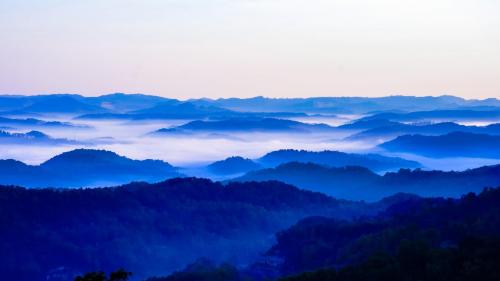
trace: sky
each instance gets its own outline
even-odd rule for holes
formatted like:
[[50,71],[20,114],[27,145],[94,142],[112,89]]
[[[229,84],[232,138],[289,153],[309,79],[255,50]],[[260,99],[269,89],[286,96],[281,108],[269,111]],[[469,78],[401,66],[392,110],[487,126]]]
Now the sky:
[[146,93],[181,99],[207,97],[249,97],[261,95],[271,97],[415,95],[419,96],[448,94],[470,98],[500,97],[500,1],[494,0],[122,0],[0,0],[0,94],[76,93],[90,96],[115,92]]

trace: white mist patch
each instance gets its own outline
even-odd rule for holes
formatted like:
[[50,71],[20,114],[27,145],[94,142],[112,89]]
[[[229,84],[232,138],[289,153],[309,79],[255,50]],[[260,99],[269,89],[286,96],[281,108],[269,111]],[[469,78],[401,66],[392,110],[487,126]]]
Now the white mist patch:
[[382,152],[378,151],[383,155],[403,158],[416,161],[423,165],[423,169],[428,170],[456,171],[465,171],[463,170],[478,168],[483,166],[492,165],[496,165],[500,164],[500,159],[473,158],[461,157],[437,158],[430,158],[418,155],[407,153],[396,153]]
[[288,119],[296,121],[310,124],[314,124],[321,123],[336,127],[337,126],[343,125],[351,122],[357,119],[364,117],[364,115],[343,115],[327,116],[323,116],[319,115],[321,116],[314,116],[300,117],[288,118]]
[[[282,149],[300,149],[312,151],[331,150],[356,153],[379,153],[390,156],[398,156],[422,163],[426,169],[453,170],[461,170],[500,163],[500,161],[489,159],[463,158],[447,158],[435,159],[409,154],[389,153],[376,147],[381,140],[371,139],[359,141],[345,140],[353,131],[337,130],[325,132],[304,133],[236,132],[227,131],[219,132],[188,134],[174,134],[152,135],[150,133],[162,128],[169,128],[187,123],[192,120],[148,120],[140,121],[118,120],[74,120],[68,117],[57,116],[57,118],[43,118],[48,121],[54,120],[89,126],[89,128],[69,128],[47,127],[39,130],[54,138],[64,138],[86,143],[81,145],[0,145],[0,159],[15,159],[30,164],[39,164],[60,153],[79,148],[106,149],[133,159],[157,159],[166,161],[176,166],[191,167],[196,167],[233,156],[240,156],[252,159],[258,158],[269,152]],[[328,123],[333,126],[348,123],[360,116],[337,116],[335,117],[315,117],[295,118],[294,120],[310,123]],[[23,128],[22,133],[29,130]]]
[[82,147],[80,146],[52,146],[44,145],[46,146],[32,145],[0,145],[0,159],[12,159],[20,161],[30,165],[38,165],[55,156],[64,152],[73,150]]
[[156,159],[163,160],[178,166],[194,166],[219,160],[236,155],[248,158],[258,158],[271,151],[282,149],[302,149],[314,151],[325,150],[354,151],[369,149],[372,145],[368,143],[347,142],[343,140],[349,133],[341,131],[306,133],[285,133],[233,132],[229,131],[208,133],[151,135],[150,133],[162,128],[169,128],[187,123],[192,120],[155,120],[139,121],[117,120],[79,120],[65,119],[58,116],[57,121],[70,122],[77,125],[86,125],[90,128],[64,128],[48,127],[39,130],[55,138],[64,138],[83,142],[86,144],[71,146],[35,146],[31,145],[19,146],[13,146],[1,145],[0,159],[12,158],[31,164],[38,164],[60,153],[78,148],[106,149],[133,159]]
[[366,148],[352,144],[341,140],[335,141],[331,141],[332,135],[312,134],[303,135],[299,134],[254,133],[232,133],[226,136],[220,134],[216,135],[204,134],[186,135],[142,136],[132,143],[117,143],[101,146],[104,148],[135,159],[144,159],[148,158],[165,160],[174,165],[183,166],[197,165],[212,162],[236,155],[248,158],[258,158],[271,151],[282,149],[304,149],[313,151],[324,150],[330,150],[353,151]]

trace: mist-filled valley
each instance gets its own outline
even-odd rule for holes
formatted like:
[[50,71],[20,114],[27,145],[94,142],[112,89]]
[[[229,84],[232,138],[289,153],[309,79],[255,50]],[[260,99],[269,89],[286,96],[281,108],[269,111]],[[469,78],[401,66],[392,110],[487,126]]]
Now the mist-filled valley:
[[[291,280],[385,280],[371,271],[377,253],[384,252],[384,265],[393,265],[387,272],[397,280],[414,280],[399,271],[407,269],[401,255],[436,267],[435,255],[444,255],[459,262],[449,261],[446,268],[456,266],[459,271],[472,254],[464,243],[473,238],[478,248],[492,242],[491,251],[497,251],[500,226],[498,219],[500,176],[500,101],[496,99],[470,100],[450,96],[428,97],[392,96],[377,98],[247,98],[177,100],[148,95],[112,94],[94,97],[74,95],[0,96],[0,253],[0,280],[66,281],[89,272],[110,272],[122,268],[133,273],[130,280],[277,280],[287,277]],[[477,268],[487,267],[499,257],[493,252]],[[356,279],[358,273],[369,279]]]

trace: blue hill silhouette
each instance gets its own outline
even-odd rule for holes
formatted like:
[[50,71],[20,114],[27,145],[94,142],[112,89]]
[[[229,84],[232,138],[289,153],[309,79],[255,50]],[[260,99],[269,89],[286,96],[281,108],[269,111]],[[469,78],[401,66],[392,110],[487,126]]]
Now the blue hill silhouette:
[[39,131],[30,131],[26,133],[11,133],[4,131],[0,130],[0,143],[3,144],[33,145],[53,145],[57,144],[61,145],[66,145],[70,144],[75,145],[80,144],[80,142],[61,138],[53,138]]
[[165,162],[157,160],[133,160],[109,151],[84,149],[78,149],[60,154],[37,166],[27,165],[21,162],[12,160],[0,160],[1,165],[3,168],[0,172],[0,184],[9,185],[19,185],[29,187],[85,187],[90,186],[123,184],[133,181],[142,181],[155,182],[182,175],[178,173],[174,167]]
[[426,111],[440,109],[454,109],[468,107],[500,107],[500,101],[496,99],[474,100],[467,100],[452,96],[425,97],[403,96],[389,96],[377,98],[353,97],[322,97],[300,98],[288,98],[284,99],[276,98],[256,97],[243,99],[239,98],[233,98],[212,100],[210,99],[190,100],[193,102],[205,105],[212,105],[238,111],[255,111],[256,108],[262,111],[282,111],[295,112],[318,113],[368,113],[376,111]]
[[241,157],[236,156],[234,157],[230,157],[224,160],[217,161],[207,166],[208,170],[215,174],[222,175],[232,175],[236,174],[245,173],[254,170],[259,169],[261,166],[252,160]]
[[254,131],[275,132],[299,132],[322,131],[334,130],[334,128],[324,124],[309,124],[296,121],[272,118],[235,118],[219,121],[200,121],[202,120],[193,121],[183,125],[171,128],[167,128],[158,130],[154,133],[183,133],[198,132],[221,131],[235,131],[250,132]]
[[295,150],[289,149],[287,150],[280,150],[271,152],[256,160],[259,163],[267,167],[274,167],[289,162],[315,163],[321,165],[334,167],[353,166],[361,166],[376,171],[384,171],[405,168],[416,168],[421,167],[421,164],[415,161],[412,161],[397,157],[389,157],[376,154],[363,154],[347,153],[336,151],[322,151],[316,152],[301,150]]
[[455,197],[468,192],[477,192],[488,186],[500,186],[500,165],[483,167],[459,172],[430,171],[402,169],[397,172],[389,172],[382,175],[375,174],[367,168],[352,166],[333,168],[310,163],[291,162],[279,166],[275,168],[265,169],[250,172],[243,176],[230,181],[260,181],[277,180],[306,189],[325,193],[335,197],[356,200],[367,200],[374,201],[393,194],[402,192],[425,196],[434,196]]
[[425,124],[413,124],[395,123],[391,125],[378,127],[366,130],[351,136],[347,139],[356,140],[374,138],[378,138],[391,139],[401,135],[409,134],[438,135],[454,132],[461,132],[476,133],[500,135],[500,124],[493,124],[486,126],[466,126],[451,122],[441,122],[443,123]]
[[463,109],[456,109],[442,110],[444,109],[425,111],[418,111],[407,113],[397,113],[385,112],[372,115],[361,119],[362,120],[381,119],[385,119],[393,121],[408,121],[435,120],[492,120],[492,119],[496,120],[500,119],[500,106],[496,106],[485,110]]
[[77,125],[70,123],[66,122],[52,121],[46,121],[38,119],[32,118],[21,119],[15,118],[0,117],[0,126],[10,126],[18,128],[26,128],[24,127],[35,128],[51,127],[62,128],[87,128],[87,126],[81,125]]
[[500,158],[500,136],[496,135],[479,134],[460,132],[455,132],[437,136],[411,135],[405,135],[379,145],[384,149],[397,152],[405,152],[422,155],[430,157],[464,157],[487,158]]
[[[193,99],[188,102],[200,107],[210,107],[243,112],[279,112],[321,114],[350,113],[364,113],[387,111],[430,111],[439,109],[484,111],[489,109],[493,111],[500,106],[500,101],[496,99],[474,100],[468,100],[451,96],[427,97],[397,96],[376,98],[352,97],[329,97],[295,98],[289,99],[257,97],[245,99],[234,98],[213,100],[209,99]],[[95,97],[85,97],[80,95],[66,94],[26,96],[16,95],[6,95],[0,96],[0,111],[15,112],[19,114],[34,113],[56,113],[79,114],[102,113],[106,112],[114,114],[141,111],[144,119],[149,113],[148,108],[152,110],[163,103],[185,103],[181,101],[156,96],[139,94],[127,94],[117,93]],[[132,118],[126,114],[117,116],[123,118]],[[87,117],[103,118],[102,114]],[[161,112],[165,114],[170,112]]]
[[372,119],[367,119],[355,120],[354,122],[342,125],[337,127],[337,128],[341,129],[358,130],[364,130],[388,126],[397,125],[401,124],[401,123],[388,120],[389,119],[380,119],[374,118]]

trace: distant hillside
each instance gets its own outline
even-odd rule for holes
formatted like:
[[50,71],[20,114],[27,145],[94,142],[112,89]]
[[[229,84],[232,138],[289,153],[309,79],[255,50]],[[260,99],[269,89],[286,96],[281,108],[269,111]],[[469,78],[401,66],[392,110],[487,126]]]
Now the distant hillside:
[[39,95],[27,96],[17,95],[7,96],[9,95],[0,96],[0,110],[4,112],[13,113],[17,115],[30,114],[46,114],[50,113],[69,114],[80,114],[101,113],[110,112],[119,113],[147,108],[168,100],[164,98],[160,97],[136,94],[118,94],[120,93],[94,97],[86,97],[79,95],[67,94]]
[[191,102],[206,105],[212,105],[238,111],[280,111],[314,113],[368,113],[378,111],[426,111],[440,109],[454,109],[466,107],[500,107],[500,101],[496,99],[474,100],[466,100],[461,98],[450,96],[426,97],[404,96],[388,96],[377,98],[353,97],[322,97],[300,98],[287,98],[283,99],[277,98],[256,97],[243,99],[238,98],[216,99],[218,100],[207,99],[191,100]]
[[[328,268],[336,268],[366,262],[358,270],[366,274],[361,276],[379,276],[373,279],[346,279],[339,275],[337,279],[328,280],[496,280],[490,273],[494,272],[498,273],[498,258],[500,230],[500,189],[490,189],[477,194],[466,194],[460,200],[432,199],[417,199],[394,205],[379,217],[349,222],[323,217],[312,217],[303,220],[287,230],[277,234],[277,243],[269,250],[270,255],[282,261],[279,266],[282,275]],[[353,275],[354,268],[350,267],[343,269],[343,275]],[[496,243],[487,246],[486,241],[495,237]],[[401,275],[419,277],[406,279],[394,278]],[[462,278],[439,279],[439,276],[457,276]],[[288,280],[326,280],[324,279],[310,279],[302,277]],[[406,272],[395,272],[400,264]],[[464,270],[460,272],[449,272],[454,267]],[[477,272],[481,266],[488,272]],[[441,252],[430,251],[431,248],[441,249]],[[467,253],[457,252],[459,247]],[[490,278],[482,279],[478,276],[490,276]],[[470,264],[474,264],[474,270],[469,269]],[[380,276],[391,276],[392,278],[380,278]],[[394,263],[398,258],[402,264]]]
[[37,101],[34,103],[24,108],[21,110],[30,113],[65,113],[72,114],[86,112],[101,112],[106,110],[99,106],[92,105],[84,102],[75,97],[62,95],[63,96],[50,96],[45,99]]
[[12,118],[0,117],[0,126],[7,126],[19,128],[24,128],[28,127],[32,129],[35,128],[53,127],[60,128],[58,127],[65,128],[86,128],[86,126],[81,125],[77,125],[70,123],[66,122],[52,121],[45,121],[37,119],[32,118],[22,119]]
[[481,109],[477,110],[473,109],[450,109],[446,110],[440,109],[425,111],[416,111],[408,113],[393,113],[387,112],[375,114],[361,119],[362,120],[381,119],[385,119],[393,121],[400,121],[411,122],[427,120],[429,121],[442,120],[452,121],[455,120],[484,120],[488,121],[500,119],[500,106],[497,106],[485,109]]
[[[108,112],[83,114],[77,117],[77,119],[114,119],[137,120],[166,119],[212,119],[212,120],[236,118],[253,118],[276,117],[301,117],[306,115],[302,113],[286,112],[238,112],[215,106],[181,101],[173,99],[154,99],[150,96],[134,95],[135,96],[115,94],[110,96],[103,96],[95,99],[98,100],[103,100],[100,104],[108,109]],[[124,108],[132,108],[134,103],[138,101],[143,105],[136,110],[125,111]],[[151,104],[151,106],[144,107],[147,104]]]
[[404,152],[422,155],[429,157],[465,157],[488,158],[500,158],[500,136],[496,135],[479,134],[458,132],[455,132],[444,135],[436,136],[410,135],[401,136],[391,141],[386,142],[380,145],[384,149],[397,152]]
[[204,114],[226,113],[230,113],[232,111],[214,106],[203,106],[194,104],[190,102],[180,102],[176,100],[170,100],[165,102],[160,103],[152,107],[136,111],[128,112],[134,114],[160,114],[158,115],[167,114],[183,114],[195,116],[199,117]]
[[[500,106],[500,101],[496,99],[474,100],[468,100],[451,96],[427,97],[401,96],[392,96],[377,98],[353,97],[323,97],[301,98],[273,98],[257,97],[244,99],[234,98],[212,100],[207,98],[182,101],[149,95],[117,93],[95,97],[85,97],[80,95],[68,94],[24,96],[20,95],[6,95],[0,96],[0,111],[21,114],[31,113],[96,114],[86,116],[86,118],[103,118],[103,113],[120,114],[115,116],[124,119],[147,119],[156,114],[156,118],[180,118],[180,116],[169,110],[158,110],[168,103],[188,103],[200,108],[216,108],[236,112],[258,112],[262,113],[269,112],[277,112],[319,114],[366,114],[374,112],[393,111],[416,111],[453,110],[474,111],[497,110]],[[227,113],[223,118],[228,118]],[[448,117],[457,115],[448,115]]]
[[467,126],[461,125],[451,122],[442,122],[444,123],[424,124],[411,124],[395,123],[391,125],[378,127],[366,130],[349,137],[348,139],[353,140],[376,138],[388,139],[407,134],[438,135],[454,132],[464,132],[500,135],[500,124],[492,124],[484,127],[476,126]]
[[323,131],[333,130],[334,128],[324,124],[309,124],[296,121],[282,119],[268,118],[234,118],[220,121],[193,121],[183,125],[171,128],[160,129],[155,133],[183,133],[196,132],[231,131],[254,132],[262,131],[263,132],[300,132]]
[[153,107],[159,104],[164,103],[170,101],[174,101],[178,102],[177,100],[165,98],[157,96],[140,94],[133,94],[116,93],[112,94],[109,94],[96,97],[89,97],[85,98],[86,101],[94,105],[96,105],[111,111],[114,112],[121,112],[121,113],[141,110]]
[[339,198],[374,201],[393,194],[402,192],[416,194],[422,196],[446,196],[455,197],[468,192],[476,192],[481,190],[485,187],[500,185],[500,165],[490,166],[458,172],[411,170],[403,169],[397,172],[390,172],[383,175],[378,175],[365,168],[353,166],[349,167],[331,168],[310,163],[301,163],[293,162],[281,165],[275,168],[253,171],[241,177],[231,180],[240,182],[277,180],[309,190],[321,192]]
[[29,145],[56,145],[54,144],[63,145],[76,145],[81,143],[76,141],[67,139],[57,138],[53,138],[41,132],[37,131],[32,131],[25,133],[11,133],[0,130],[0,144],[6,144]]
[[300,190],[294,187],[276,182],[244,184],[234,183],[225,186],[203,179],[183,178],[154,184],[136,183],[114,188],[54,190],[50,189],[29,189],[0,186],[0,252],[9,254],[0,255],[0,275],[3,280],[30,281],[52,280],[53,275],[66,274],[67,280],[82,272],[102,270],[109,271],[122,267],[133,272],[136,279],[141,280],[147,276],[164,275],[181,268],[200,257],[207,256],[218,262],[229,260],[237,265],[248,264],[273,244],[274,233],[288,227],[300,219],[312,215],[322,215],[345,219],[355,216],[372,214],[373,210],[365,204],[340,201],[321,194]]
[[103,185],[113,185],[127,183],[133,181],[142,181],[155,182],[174,177],[181,176],[174,167],[165,162],[157,160],[132,160],[109,151],[97,150],[78,149],[58,155],[38,166],[32,166],[13,160],[0,160],[2,169],[0,171],[0,184],[7,185],[17,185],[29,187],[83,187]]
[[76,118],[79,119],[118,119],[137,120],[160,119],[202,119],[209,118],[213,119],[224,118],[230,118],[241,115],[240,113],[213,106],[201,106],[188,102],[182,102],[175,100],[166,100],[166,101],[159,103],[152,107],[128,112],[126,113],[109,113],[87,114],[82,115]]
[[337,128],[341,129],[356,130],[364,130],[382,127],[397,125],[401,124],[402,123],[392,121],[385,119],[368,118],[368,119],[355,120],[355,121],[350,123],[339,126]]
[[335,151],[324,151],[316,152],[301,150],[279,150],[271,152],[256,160],[259,163],[268,167],[274,167],[289,162],[293,162],[314,163],[333,167],[354,166],[360,166],[365,167],[374,171],[384,171],[405,168],[416,168],[421,167],[420,163],[396,157],[388,157],[376,154],[361,154],[347,153]]
[[253,161],[252,160],[240,157],[231,157],[224,160],[217,161],[207,166],[208,170],[215,174],[222,175],[231,175],[243,173],[246,173],[253,170],[259,169],[261,166]]

